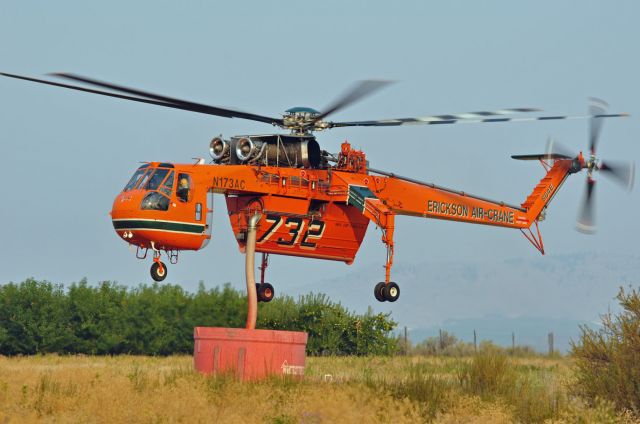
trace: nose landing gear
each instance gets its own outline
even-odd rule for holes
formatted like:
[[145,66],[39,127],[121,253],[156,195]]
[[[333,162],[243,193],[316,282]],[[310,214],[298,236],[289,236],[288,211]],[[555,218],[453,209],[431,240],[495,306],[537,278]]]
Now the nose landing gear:
[[153,263],[150,270],[150,274],[154,281],[159,282],[163,281],[167,275],[167,268],[165,264],[160,260],[160,251],[155,249],[154,248],[153,257]]
[[[152,279],[157,282],[161,282],[166,278],[167,274],[167,267],[160,259],[161,255],[161,251],[155,247],[154,242],[151,242],[153,253],[153,263],[151,267],[150,272]],[[167,255],[171,264],[176,264],[178,261],[178,250],[164,250]],[[139,246],[136,253],[136,257],[139,259],[146,259],[148,249],[142,249],[142,254]]]
[[165,264],[161,262],[159,257],[155,258],[150,270],[150,274],[154,281],[159,282],[163,281],[167,275],[167,268]]

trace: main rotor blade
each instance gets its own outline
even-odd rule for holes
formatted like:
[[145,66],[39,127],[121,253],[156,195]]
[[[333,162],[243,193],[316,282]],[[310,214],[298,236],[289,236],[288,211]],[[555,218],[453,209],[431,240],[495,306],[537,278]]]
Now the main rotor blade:
[[595,98],[590,98],[589,109],[589,113],[594,116],[590,121],[590,132],[589,147],[591,155],[595,155],[597,143],[598,141],[602,125],[602,121],[599,116],[605,114],[608,107],[608,104],[603,100]]
[[[133,101],[200,113],[231,118],[240,118],[258,121],[276,125],[282,125],[282,119],[272,118],[211,106],[186,101],[182,101],[163,96],[159,96],[132,89],[123,89],[119,91],[136,94],[136,92],[146,94],[142,97],[130,96],[66,84],[12,74],[0,72],[0,75],[13,78],[80,91]],[[106,83],[94,84],[106,87],[111,84]]]
[[97,80],[91,78],[69,73],[52,73],[50,75],[98,86],[109,89],[165,102],[170,103],[187,105],[193,107],[206,109],[212,114],[220,116],[246,119],[268,123],[272,123],[281,120],[277,118],[273,118],[215,106],[211,106],[148,92],[119,85]]
[[[340,127],[363,126],[391,126],[414,125],[464,124],[473,123],[515,122],[580,119],[599,118],[624,117],[630,116],[626,113],[621,113],[617,114],[580,115],[572,116],[567,115],[557,116],[524,117],[516,118],[488,118],[466,117],[467,114],[449,115],[437,115],[418,118],[403,118],[380,120],[341,122],[328,122],[329,128]],[[529,111],[527,107],[519,111]],[[512,113],[517,113],[519,109],[510,109],[516,111]],[[538,110],[529,110],[533,112]]]
[[356,83],[347,91],[337,99],[321,113],[314,118],[314,122],[320,121],[331,114],[348,106],[388,85],[392,83],[392,81],[378,80],[364,80]]
[[587,234],[591,234],[595,233],[595,226],[594,195],[595,181],[591,178],[587,177],[587,181],[585,195],[583,199],[581,208],[577,222],[576,229],[581,232]]
[[632,162],[606,161],[602,161],[598,169],[603,172],[603,174],[630,191],[633,189],[635,174],[635,164]]

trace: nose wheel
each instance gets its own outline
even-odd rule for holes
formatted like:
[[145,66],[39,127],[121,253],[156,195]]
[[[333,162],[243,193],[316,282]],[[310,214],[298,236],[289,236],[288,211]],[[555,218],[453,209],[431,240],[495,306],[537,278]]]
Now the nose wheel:
[[150,274],[154,281],[159,282],[163,281],[167,275],[167,269],[166,265],[158,259],[155,258],[150,270]]
[[384,283],[386,282],[379,282],[374,288],[374,295],[376,299],[380,302],[386,302],[384,301],[394,302],[399,299],[400,293],[400,289],[398,285],[394,282]]

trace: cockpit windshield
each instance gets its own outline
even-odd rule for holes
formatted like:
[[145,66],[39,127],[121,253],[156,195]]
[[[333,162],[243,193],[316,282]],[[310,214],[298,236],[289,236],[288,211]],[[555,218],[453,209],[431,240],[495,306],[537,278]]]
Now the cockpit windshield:
[[169,195],[173,186],[173,170],[162,168],[148,168],[147,164],[137,170],[132,177],[123,190],[125,192],[130,190],[137,189],[153,191],[158,190],[167,176],[167,174],[170,174],[161,190],[162,191]]
[[149,169],[139,180],[139,182],[131,189],[141,189],[146,186],[147,182],[154,171],[153,169]]
[[171,171],[169,175],[162,186],[158,191],[162,192],[168,196],[171,196],[172,188],[173,190],[174,176],[174,171]]
[[142,210],[151,210],[166,211],[169,209],[170,201],[174,185],[174,170],[170,169],[172,165],[166,164],[169,169],[165,168],[149,168],[149,164],[145,164],[138,169],[122,191],[127,191],[136,189],[149,191],[144,197],[140,206]]
[[149,190],[157,190],[160,185],[163,181],[169,171],[168,169],[164,169],[158,168],[151,176],[148,181],[147,185],[140,187]]
[[130,190],[134,188],[140,180],[142,176],[147,170],[148,165],[144,165],[138,169],[134,174],[123,190],[125,192]]

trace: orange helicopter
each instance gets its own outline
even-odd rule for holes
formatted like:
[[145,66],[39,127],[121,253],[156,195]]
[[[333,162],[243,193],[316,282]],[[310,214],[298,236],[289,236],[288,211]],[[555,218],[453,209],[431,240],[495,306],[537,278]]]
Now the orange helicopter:
[[[264,280],[270,254],[285,255],[340,261],[352,264],[370,223],[380,228],[386,249],[385,278],[373,287],[376,300],[395,302],[400,296],[400,287],[390,279],[394,253],[395,215],[405,215],[519,229],[543,255],[544,247],[538,225],[545,217],[546,208],[568,176],[586,168],[587,174],[586,194],[578,220],[578,230],[593,232],[593,207],[594,173],[599,171],[631,189],[634,181],[634,163],[602,161],[596,157],[596,148],[603,118],[628,116],[624,114],[606,114],[606,102],[592,98],[589,115],[579,116],[509,117],[505,115],[540,111],[531,107],[412,118],[343,122],[326,121],[327,117],[388,84],[384,81],[361,81],[322,112],[306,107],[290,108],[280,119],[186,101],[66,73],[52,74],[57,77],[109,90],[105,91],[74,85],[4,73],[0,74],[8,77],[139,102],[223,117],[253,120],[290,130],[288,134],[243,135],[229,138],[216,137],[209,143],[213,163],[206,164],[202,159],[190,164],[151,162],[140,166],[114,201],[111,215],[115,231],[125,242],[137,247],[136,257],[143,259],[152,251],[151,277],[158,282],[167,277],[167,265],[160,260],[163,252],[171,264],[177,263],[180,250],[201,250],[209,243],[212,231],[213,194],[225,195],[231,226],[241,252],[262,252],[260,283],[256,284],[258,300],[269,302],[275,295],[274,287]],[[337,155],[322,150],[312,132],[339,127],[370,126],[429,125],[559,120],[571,118],[590,118],[589,157],[551,146],[542,154],[511,156],[516,160],[538,160],[547,172],[522,204],[515,205],[440,186],[369,167],[364,153],[343,142]],[[253,228],[257,228],[255,237],[249,237]]]

